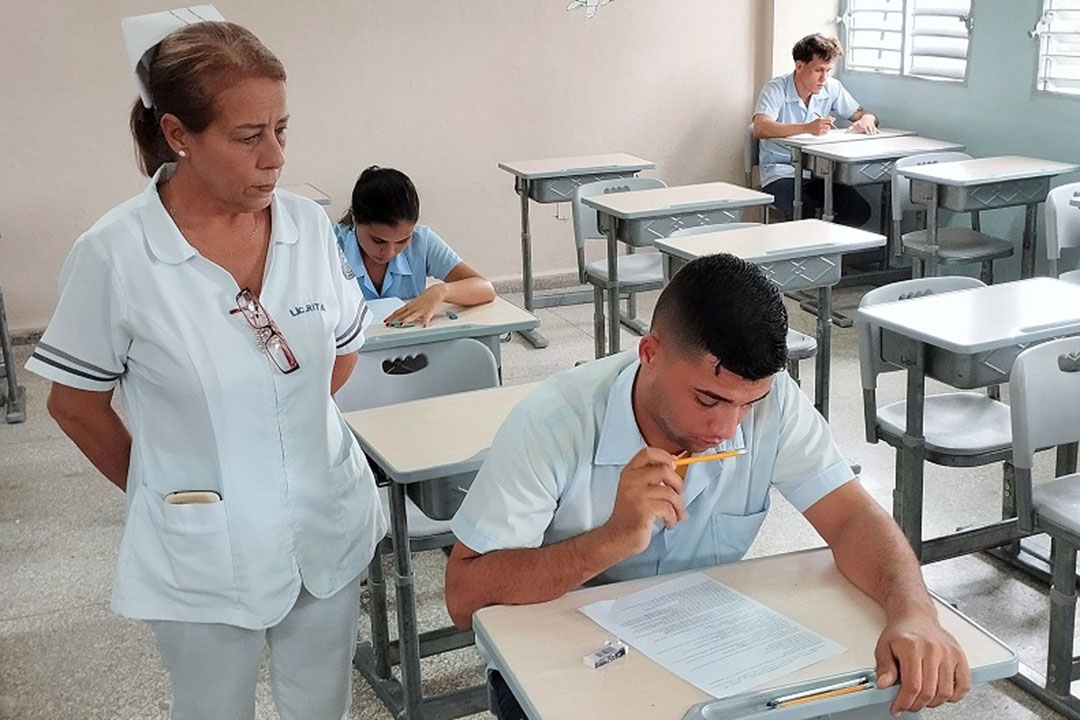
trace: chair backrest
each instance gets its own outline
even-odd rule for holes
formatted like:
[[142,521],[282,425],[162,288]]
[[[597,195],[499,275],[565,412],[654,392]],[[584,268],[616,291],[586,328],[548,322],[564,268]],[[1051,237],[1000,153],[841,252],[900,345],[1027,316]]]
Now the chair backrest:
[[757,226],[761,225],[761,223],[751,222],[735,222],[731,223],[723,223],[697,226],[680,229],[670,234],[668,238],[674,238],[691,236]]
[[748,125],[745,137],[743,152],[744,167],[746,182],[748,188],[753,186],[753,168],[759,165],[760,151],[760,142],[756,136],[754,130],[754,126],[752,122]]
[[958,161],[971,159],[971,155],[958,151],[945,151],[919,154],[901,158],[896,160],[891,171],[891,191],[892,213],[893,218],[899,218],[904,210],[921,210],[922,206],[913,204],[910,199],[910,183],[909,179],[899,174],[899,170],[904,168],[921,165]]
[[453,393],[493,387],[499,384],[498,371],[495,359],[490,349],[478,340],[467,338],[387,350],[359,353],[357,365],[343,387],[333,396],[342,412],[347,412]]
[[1080,247],[1080,207],[1073,207],[1070,202],[1075,194],[1080,193],[1080,182],[1064,185],[1051,189],[1046,199],[1046,238],[1047,256],[1051,264],[1052,276],[1058,276],[1056,262],[1060,257],[1062,247]]
[[[939,276],[922,278],[892,283],[867,292],[860,301],[860,309],[881,303],[900,301],[932,294],[981,287],[986,285],[978,279],[959,276]],[[862,386],[865,391],[875,389],[877,376],[883,373],[903,369],[882,360],[880,349],[881,337],[879,327],[857,318],[856,326]]]
[[1013,364],[1009,384],[1009,399],[1012,421],[1014,465],[1018,468],[1031,469],[1035,452],[1039,449],[1080,441],[1080,337],[1067,337],[1030,347],[1019,354]]
[[584,248],[586,240],[592,238],[603,238],[604,234],[598,228],[596,211],[584,204],[581,198],[605,194],[667,187],[665,183],[660,179],[632,177],[598,181],[580,185],[576,190],[572,202],[572,212],[575,242],[578,248]]

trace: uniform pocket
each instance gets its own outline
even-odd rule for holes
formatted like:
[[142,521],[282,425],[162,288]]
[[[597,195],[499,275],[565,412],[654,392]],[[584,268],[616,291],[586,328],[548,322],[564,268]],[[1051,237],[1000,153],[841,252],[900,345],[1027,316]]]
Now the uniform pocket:
[[768,512],[768,500],[766,500],[765,508],[759,512],[743,515],[738,515],[715,513],[712,518],[713,539],[715,544],[716,561],[719,565],[740,561],[755,539]]
[[385,534],[387,525],[375,487],[374,478],[358,443],[353,441],[344,461],[330,470],[330,484],[336,496],[341,527],[344,534],[345,548],[343,557],[347,557],[355,550],[371,546]]
[[235,597],[235,574],[225,500],[207,504],[171,505],[155,493],[143,486],[134,501],[142,506],[134,508],[132,550],[141,574],[153,577],[174,600],[193,605],[207,604],[208,600]]

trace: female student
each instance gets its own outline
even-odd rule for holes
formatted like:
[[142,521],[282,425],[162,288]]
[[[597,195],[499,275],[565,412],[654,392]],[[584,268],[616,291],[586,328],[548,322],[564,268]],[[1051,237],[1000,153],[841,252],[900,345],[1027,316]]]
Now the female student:
[[[426,326],[443,301],[468,307],[493,301],[495,296],[493,285],[462,260],[446,242],[429,227],[417,224],[420,208],[417,191],[408,176],[396,169],[371,166],[362,172],[353,189],[350,208],[335,229],[340,246],[353,269],[366,300],[395,297],[408,301],[386,318],[386,324],[414,322]],[[434,277],[444,282],[427,287],[427,277]]]

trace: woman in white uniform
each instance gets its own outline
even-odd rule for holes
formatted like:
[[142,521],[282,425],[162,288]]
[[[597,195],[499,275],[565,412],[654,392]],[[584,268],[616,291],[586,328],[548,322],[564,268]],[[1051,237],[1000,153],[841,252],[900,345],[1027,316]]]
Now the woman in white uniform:
[[[284,68],[247,29],[225,22],[198,22],[174,31],[142,57],[140,99],[132,109],[131,124],[142,166],[152,179],[145,191],[111,210],[78,239],[62,271],[59,305],[27,368],[54,381],[47,407],[60,426],[101,473],[127,493],[127,512],[112,601],[115,612],[150,622],[173,684],[173,720],[253,718],[257,667],[264,645],[269,645],[274,702],[284,720],[338,720],[348,715],[361,574],[386,528],[370,469],[330,397],[352,372],[368,314],[358,285],[348,276],[327,216],[311,201],[274,189],[283,165],[287,121]],[[110,405],[116,385],[123,389],[124,419]]]

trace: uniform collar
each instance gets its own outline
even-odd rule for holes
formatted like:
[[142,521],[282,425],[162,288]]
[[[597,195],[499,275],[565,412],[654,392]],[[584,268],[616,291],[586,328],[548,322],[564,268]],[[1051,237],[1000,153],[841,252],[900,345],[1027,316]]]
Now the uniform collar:
[[[608,399],[598,442],[593,461],[594,465],[616,465],[625,466],[645,445],[633,411],[632,396],[634,381],[640,366],[640,361],[636,360],[621,371],[609,391]],[[740,423],[732,437],[698,454],[706,454],[741,449],[745,446],[742,426]]]
[[[166,163],[161,166],[151,179],[143,195],[144,201],[141,206],[139,212],[150,251],[158,260],[170,264],[179,264],[198,254],[194,247],[183,236],[162,202],[157,188],[160,183],[165,181],[175,170],[175,163]],[[298,239],[298,228],[289,214],[282,211],[280,199],[275,192],[271,201],[271,243],[294,244]]]
[[409,247],[416,242],[415,232],[406,250],[400,253],[392,259],[388,265],[381,293],[376,291],[369,275],[360,250],[354,226],[339,224],[337,233],[341,242],[342,248],[359,281],[372,294],[378,297],[387,297],[388,292],[394,284],[394,276],[411,276],[413,272],[407,256]]
[[[793,72],[786,76],[785,87],[785,101],[798,104],[801,108],[801,100],[796,87],[794,77]],[[817,93],[811,94],[806,105],[808,109],[819,99],[827,97],[828,81],[825,86]]]

